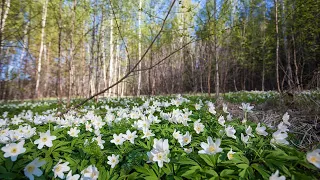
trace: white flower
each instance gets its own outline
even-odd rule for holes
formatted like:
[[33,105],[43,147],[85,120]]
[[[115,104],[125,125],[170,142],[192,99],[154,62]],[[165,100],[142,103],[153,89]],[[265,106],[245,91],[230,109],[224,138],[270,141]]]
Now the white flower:
[[268,180],[285,180],[286,179],[285,176],[279,176],[279,171],[278,170],[268,178],[270,179]]
[[66,180],[77,180],[81,177],[79,176],[81,175],[77,174],[72,175],[72,171],[71,169],[67,175]]
[[318,168],[320,169],[320,149],[315,149],[314,151],[310,152],[308,152],[306,156],[308,161]]
[[209,109],[208,109],[210,113],[212,113],[214,116],[216,114],[215,107],[213,106],[209,106]]
[[264,126],[260,126],[260,123],[258,123],[258,124],[255,130],[257,131],[255,132],[259,135],[266,136],[269,134],[265,131],[266,129],[266,127]]
[[233,152],[232,149],[232,147],[229,152],[228,151],[227,156],[229,160],[233,159],[233,154],[237,153],[235,152]]
[[202,104],[195,104],[195,108],[196,110],[200,110],[202,106],[200,105]]
[[174,129],[173,136],[174,138],[178,140],[180,137],[181,136],[180,131],[176,131],[176,129]]
[[16,161],[19,154],[21,154],[25,152],[27,150],[23,147],[25,142],[24,140],[23,140],[18,143],[19,144],[15,143],[7,144],[7,145],[1,148],[1,149],[4,153],[4,157],[7,158],[7,157],[11,157],[11,161]]
[[[154,139],[154,141],[153,148],[151,152],[152,160],[153,162],[157,162],[159,167],[162,168],[163,166],[163,162],[170,162],[170,158],[169,160],[168,156],[170,152],[169,148],[168,139],[162,140],[164,139]],[[150,159],[150,156],[149,157]]]
[[50,131],[49,129],[46,133],[40,133],[40,138],[36,140],[35,140],[34,144],[38,144],[38,149],[42,149],[44,145],[48,147],[52,147],[53,146],[52,141],[56,139],[56,136],[51,136]]
[[108,156],[108,158],[107,156],[108,160],[107,164],[111,165],[111,168],[114,168],[119,162],[119,155],[115,156],[113,153],[112,156]]
[[154,135],[150,129],[144,129],[143,132],[144,134],[142,138],[141,136],[142,139],[147,138],[149,141],[150,137],[155,136],[155,133]]
[[239,108],[243,110],[245,112],[252,112],[252,110],[254,107],[255,106],[250,106],[250,103],[242,103],[242,106],[240,107]]
[[242,124],[244,124],[248,121],[247,120],[246,118],[243,118],[242,122],[241,120]]
[[118,134],[113,134],[113,138],[110,142],[115,144],[116,145],[122,145],[125,140],[126,139],[124,139],[122,134],[116,135]]
[[163,166],[163,162],[165,162],[169,163],[170,162],[170,158],[169,160],[168,155],[170,153],[163,151],[165,152],[159,151],[161,152],[157,151],[154,150],[152,151],[151,152],[153,156],[153,161],[158,163],[158,165],[161,169]]
[[252,133],[252,127],[250,126],[249,125],[246,129],[246,134],[249,136],[254,137],[254,135]]
[[158,151],[169,151],[169,148],[168,139],[162,140],[164,139],[161,139],[157,140],[159,139],[154,139],[154,141],[153,148]]
[[282,122],[277,126],[279,131],[284,132],[289,131],[288,127],[283,123],[285,122]]
[[52,170],[54,173],[54,177],[56,178],[57,176],[62,179],[64,179],[64,172],[66,172],[70,170],[70,167],[68,166],[69,162],[67,162],[60,164],[62,161],[63,160],[59,160],[59,162],[54,166]]
[[149,163],[153,162],[153,156],[151,152],[147,152],[148,159],[147,163]]
[[227,105],[224,103],[223,104],[223,112],[226,112],[224,113],[229,114]]
[[242,142],[246,143],[244,144],[250,143],[248,141],[250,136],[246,135],[248,136],[244,136],[242,132],[241,134],[241,138]]
[[138,132],[135,131],[131,133],[131,131],[129,130],[127,130],[125,135],[123,136],[126,140],[130,141],[133,145],[134,143],[134,139],[138,137],[136,134]]
[[236,134],[236,130],[233,128],[235,127],[233,127],[229,125],[229,126],[225,128],[225,132],[227,136],[232,138],[236,139],[235,132]]
[[40,167],[46,163],[44,160],[40,161],[39,162],[39,158],[37,158],[35,159],[31,162],[24,168],[24,172],[25,176],[26,176],[31,180],[35,179],[34,178],[34,175],[38,177],[39,177],[44,173],[38,168]]
[[192,152],[193,151],[192,148],[184,148],[184,151],[188,154]]
[[232,121],[232,115],[229,113],[227,116],[227,121]]
[[220,116],[218,119],[218,123],[223,126],[225,126],[225,123],[224,125],[225,121],[225,120],[223,116]]
[[280,130],[277,131],[272,134],[273,139],[272,137],[271,142],[273,144],[286,144],[286,145],[290,143],[285,139],[289,136],[288,135],[287,132],[283,132]]
[[180,142],[181,147],[182,147],[190,143],[191,141],[191,136],[188,131],[187,131],[185,135],[181,135],[178,140],[179,144]]
[[85,125],[86,131],[92,132],[93,129],[92,128],[91,129],[92,125],[88,120]]
[[77,129],[77,127],[73,128],[69,128],[71,129],[67,132],[71,137],[78,137],[78,135],[80,131],[80,130]]
[[204,154],[213,155],[217,153],[224,151],[222,150],[224,149],[220,148],[221,141],[220,139],[216,139],[216,140],[214,143],[211,137],[209,136],[207,139],[207,143],[203,142],[201,142],[200,146],[204,149],[202,150],[201,150],[197,153],[202,154]]
[[282,119],[285,124],[289,126],[291,125],[289,121],[288,121],[290,117],[290,116],[287,111],[283,116]]
[[99,149],[104,149],[103,143],[104,145],[105,141],[103,139],[102,141],[102,136],[100,135],[95,138],[92,139],[96,141],[97,141],[97,145],[101,148]]
[[204,126],[200,121],[200,119],[195,122],[194,123],[194,130],[195,130],[198,135],[199,133],[204,131]]
[[82,170],[81,173],[83,177],[81,177],[81,179],[83,178],[83,180],[97,180],[99,176],[99,172],[97,168],[93,165],[88,166],[85,170],[84,168],[83,172]]

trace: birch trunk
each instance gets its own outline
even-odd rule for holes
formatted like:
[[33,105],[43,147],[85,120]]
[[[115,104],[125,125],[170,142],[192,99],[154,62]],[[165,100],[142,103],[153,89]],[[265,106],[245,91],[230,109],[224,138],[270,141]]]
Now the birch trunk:
[[[142,4],[142,0],[139,0],[139,4],[138,21],[138,28],[139,26],[138,39],[139,42],[138,47],[138,60],[142,59],[141,58],[141,18]],[[139,71],[138,74],[138,83],[137,96],[140,96],[141,87],[142,71]],[[141,69],[142,65],[141,61],[139,64],[139,69]]]
[[[111,86],[113,82],[113,63],[114,65],[113,60],[113,21],[112,14],[109,16],[111,17],[110,22],[110,40],[109,44],[110,48],[110,53],[109,70],[109,79],[108,86]],[[112,91],[110,90],[113,88],[109,89],[108,94],[109,98],[112,94]]]
[[[106,41],[105,32],[106,34],[105,29],[105,23],[103,19],[101,27],[101,31],[102,35],[101,34],[102,42],[102,58],[103,74],[102,72],[103,76],[103,87],[104,89],[107,88],[108,84],[107,83],[107,76],[106,72],[107,74],[106,63],[106,54],[105,47]],[[106,95],[104,92],[103,97],[107,96]],[[104,19],[104,15],[102,18]]]
[[41,30],[41,38],[39,54],[38,60],[37,73],[36,80],[36,84],[35,91],[36,97],[37,99],[40,95],[40,92],[39,87],[41,75],[41,67],[42,55],[44,43],[45,30],[46,22],[47,10],[48,0],[44,0],[43,9],[42,17]]
[[3,34],[4,30],[7,17],[10,7],[10,0],[2,0],[1,16],[0,27],[0,55],[2,55],[2,48]]
[[74,69],[73,60],[74,40],[74,33],[76,14],[76,8],[77,0],[74,0],[73,2],[72,21],[71,26],[70,43],[70,51],[69,58],[70,56],[69,63],[69,78],[68,93],[67,106],[71,105],[70,104],[70,100],[72,95],[72,92],[74,84]]

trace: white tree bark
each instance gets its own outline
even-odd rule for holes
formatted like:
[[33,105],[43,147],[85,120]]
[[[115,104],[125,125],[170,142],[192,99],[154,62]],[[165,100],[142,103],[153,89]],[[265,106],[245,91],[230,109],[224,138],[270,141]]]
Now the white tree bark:
[[68,96],[68,100],[67,104],[68,106],[70,105],[70,101],[72,94],[72,88],[74,85],[74,68],[73,59],[74,41],[74,32],[76,17],[76,8],[77,0],[75,0],[73,1],[72,12],[72,21],[71,26],[70,43],[70,51],[69,58],[70,56],[69,63],[69,79]]
[[[139,28],[138,37],[139,44],[138,45],[138,58],[140,61],[141,57],[141,20],[142,4],[142,0],[139,0],[139,5],[138,20],[138,24]],[[140,96],[141,87],[142,71],[139,71],[138,74],[138,83],[137,96]],[[142,65],[142,63],[139,63],[139,69],[141,69]]]
[[[105,23],[103,19],[101,27],[102,28],[101,30],[102,36],[101,34],[102,42],[102,60],[103,66],[102,64],[103,68],[103,85],[104,89],[107,88],[108,84],[107,79],[106,58],[105,43],[106,45],[105,28]],[[105,92],[104,94],[104,98],[106,96]]]
[[[109,16],[111,17],[110,22],[110,40],[109,44],[110,48],[110,53],[109,70],[109,79],[108,86],[112,85],[113,81],[113,75],[114,77],[113,70],[113,66],[114,62],[113,61],[114,57],[112,56],[114,56],[113,51],[113,21],[112,14]],[[109,98],[112,94],[112,91],[110,90],[113,88],[109,89],[108,94]]]
[[1,18],[1,24],[0,29],[1,33],[3,33],[6,21],[7,16],[10,8],[10,0],[6,0],[4,6],[5,10],[4,8],[4,12],[1,12],[1,16],[3,13],[3,16]]
[[36,86],[35,91],[36,97],[39,97],[40,93],[39,89],[39,85],[41,76],[41,64],[43,48],[44,42],[45,30],[46,22],[47,10],[48,0],[44,0],[43,7],[42,19],[41,28],[41,38],[39,54],[38,61],[37,73],[36,80]]

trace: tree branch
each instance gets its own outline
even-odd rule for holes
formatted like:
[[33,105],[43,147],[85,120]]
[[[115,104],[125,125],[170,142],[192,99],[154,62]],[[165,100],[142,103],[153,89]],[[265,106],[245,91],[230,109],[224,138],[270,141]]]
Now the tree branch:
[[[59,114],[59,116],[61,116],[73,109],[79,108],[87,102],[95,97],[104,93],[118,84],[128,77],[130,74],[134,72],[134,71],[145,57],[153,45],[156,40],[157,40],[161,33],[164,28],[166,21],[167,20],[172,9],[176,1],[177,0],[173,0],[167,13],[163,21],[160,29],[156,36],[155,36],[153,40],[144,53],[138,62],[131,68],[127,74],[126,74],[119,80],[107,88],[97,93],[96,93],[73,107],[68,108],[67,110]],[[120,29],[118,29],[120,35]],[[113,8],[112,10],[114,14]],[[111,3],[111,0],[110,1]],[[112,8],[112,5],[111,7]]]

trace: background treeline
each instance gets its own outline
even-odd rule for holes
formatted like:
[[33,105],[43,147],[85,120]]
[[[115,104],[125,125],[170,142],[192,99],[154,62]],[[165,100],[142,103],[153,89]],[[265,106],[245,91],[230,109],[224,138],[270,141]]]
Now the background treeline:
[[52,97],[87,97],[104,89],[121,79],[141,58],[159,30],[172,2],[174,4],[163,30],[134,72],[126,79],[105,93],[105,96],[146,94],[153,95],[169,93],[200,92],[206,93],[245,90],[293,90],[314,89],[320,87],[320,0],[171,0],[29,0],[1,0],[0,25],[0,99],[18,99]]

